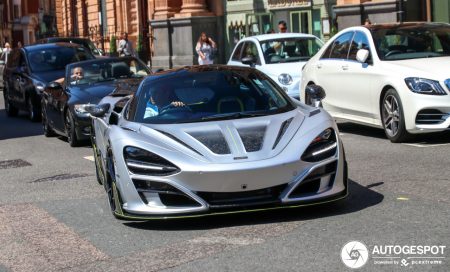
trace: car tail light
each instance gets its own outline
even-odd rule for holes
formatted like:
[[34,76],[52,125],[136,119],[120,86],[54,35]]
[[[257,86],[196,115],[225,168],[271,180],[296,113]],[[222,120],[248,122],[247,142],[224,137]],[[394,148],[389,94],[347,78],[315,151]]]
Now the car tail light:
[[127,167],[130,172],[134,174],[146,175],[161,176],[165,176],[177,173],[181,170],[170,162],[163,158],[153,153],[140,148],[129,146],[124,147],[124,156]]
[[331,128],[328,128],[316,137],[310,144],[303,154],[301,159],[308,162],[315,162],[320,161],[333,156],[336,154],[337,147],[337,143],[335,131]]

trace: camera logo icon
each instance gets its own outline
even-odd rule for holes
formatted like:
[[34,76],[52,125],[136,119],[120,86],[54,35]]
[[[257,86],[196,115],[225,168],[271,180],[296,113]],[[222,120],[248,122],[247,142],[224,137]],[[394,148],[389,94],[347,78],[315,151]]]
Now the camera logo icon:
[[358,241],[351,241],[344,245],[344,246],[341,251],[341,257],[342,261],[346,266],[350,268],[355,269],[359,268],[363,266],[367,263],[369,257],[369,253],[367,247],[362,243]]

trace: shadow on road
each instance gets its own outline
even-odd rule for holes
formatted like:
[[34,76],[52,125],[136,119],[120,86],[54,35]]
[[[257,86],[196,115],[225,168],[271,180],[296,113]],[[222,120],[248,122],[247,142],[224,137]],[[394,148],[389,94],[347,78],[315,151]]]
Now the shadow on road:
[[141,229],[174,231],[187,230],[209,229],[247,225],[274,223],[280,222],[303,221],[352,213],[357,212],[380,203],[385,199],[383,195],[359,184],[349,179],[349,196],[345,200],[314,206],[309,206],[297,208],[280,209],[278,210],[247,213],[224,215],[217,215],[206,217],[183,219],[155,220],[140,222],[127,222],[123,224],[130,227]]
[[[341,133],[355,134],[357,135],[375,138],[384,139],[387,141],[389,141],[385,135],[383,129],[347,122],[339,122],[338,126]],[[444,132],[433,133],[419,134],[413,135],[412,139],[407,143],[419,144],[424,145],[445,144],[450,143],[450,134],[449,130]]]
[[39,135],[43,135],[43,131],[41,123],[37,122],[32,122],[27,118],[26,113],[21,111],[17,117],[8,117],[4,109],[0,109],[0,140],[10,139],[24,137],[34,136]]

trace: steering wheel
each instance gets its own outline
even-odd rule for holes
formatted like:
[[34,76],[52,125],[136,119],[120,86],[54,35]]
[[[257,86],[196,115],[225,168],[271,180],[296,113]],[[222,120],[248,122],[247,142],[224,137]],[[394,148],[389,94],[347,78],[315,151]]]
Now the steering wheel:
[[163,115],[176,113],[181,112],[187,112],[192,113],[192,109],[190,109],[187,105],[181,106],[176,106],[172,104],[170,104],[164,107],[159,111],[159,115]]
[[385,57],[387,57],[394,54],[399,54],[403,53],[402,51],[398,50],[392,50],[388,52],[385,54]]

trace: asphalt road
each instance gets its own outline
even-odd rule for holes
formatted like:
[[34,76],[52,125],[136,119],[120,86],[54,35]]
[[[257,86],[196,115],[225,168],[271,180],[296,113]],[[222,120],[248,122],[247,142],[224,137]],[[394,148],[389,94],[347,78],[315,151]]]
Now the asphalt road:
[[[393,144],[384,138],[382,130],[346,123],[339,124],[349,163],[350,195],[347,200],[337,203],[303,208],[182,220],[130,222],[116,220],[111,215],[103,188],[96,183],[91,147],[70,148],[64,138],[44,138],[40,123],[30,123],[23,114],[13,119],[5,116],[2,91],[0,93],[0,271],[352,271],[341,261],[341,250],[348,241],[361,241],[368,247],[369,259],[360,271],[450,271],[450,133],[423,136],[408,144]],[[409,255],[404,252],[378,258],[373,252],[375,247],[389,245],[446,246],[443,254]],[[417,260],[440,261],[440,264],[414,264]],[[378,264],[379,260],[400,262],[398,264]]]

